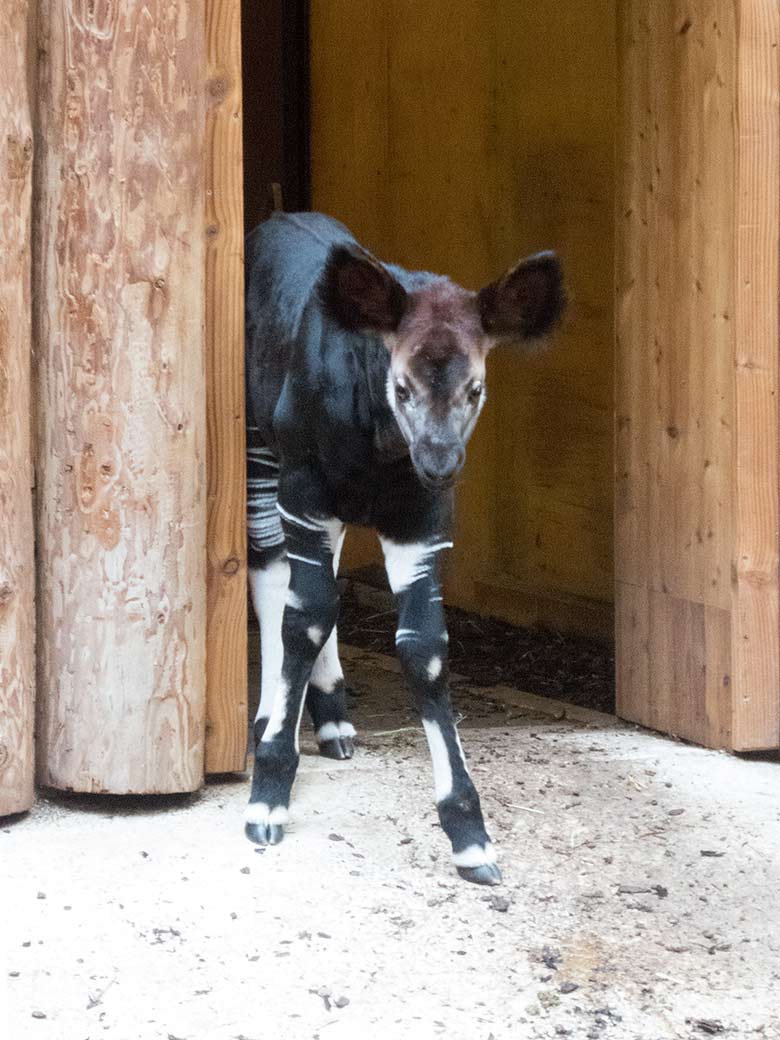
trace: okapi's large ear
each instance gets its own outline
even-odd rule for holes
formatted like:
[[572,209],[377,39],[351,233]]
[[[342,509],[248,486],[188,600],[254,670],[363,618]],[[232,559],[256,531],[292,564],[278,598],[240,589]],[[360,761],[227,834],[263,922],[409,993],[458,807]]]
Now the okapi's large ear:
[[496,281],[483,288],[478,294],[477,303],[483,328],[488,335],[498,341],[516,339],[526,340],[538,338],[551,330],[563,314],[566,303],[561,265],[557,256],[552,252],[542,252],[522,260]]
[[357,244],[343,244],[332,247],[324,272],[320,288],[322,301],[327,312],[343,327],[350,331],[392,332],[396,330],[406,308],[407,295],[404,289],[383,264]]

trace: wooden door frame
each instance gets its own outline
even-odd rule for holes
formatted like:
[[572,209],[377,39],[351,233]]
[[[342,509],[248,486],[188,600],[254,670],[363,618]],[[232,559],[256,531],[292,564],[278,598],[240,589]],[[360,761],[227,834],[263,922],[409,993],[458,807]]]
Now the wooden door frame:
[[678,6],[621,0],[619,34],[618,184],[616,218],[616,619],[618,715],[705,745],[745,751],[780,747],[780,637],[778,555],[780,447],[778,441],[778,308],[780,236],[780,73],[779,67],[780,13],[772,0],[696,0],[678,25]]
[[207,541],[206,724],[205,770],[208,774],[242,771],[246,768],[248,679],[247,674],[247,579],[245,514],[244,322],[242,109],[240,0],[206,0],[206,270],[207,496]]

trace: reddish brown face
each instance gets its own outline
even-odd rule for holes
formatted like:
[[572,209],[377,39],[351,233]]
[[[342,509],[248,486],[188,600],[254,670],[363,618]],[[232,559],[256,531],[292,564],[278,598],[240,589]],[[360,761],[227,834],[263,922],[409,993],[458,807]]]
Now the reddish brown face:
[[466,445],[485,401],[485,363],[488,352],[497,342],[509,340],[529,341],[547,333],[558,320],[564,307],[561,268],[553,253],[538,254],[523,261],[478,293],[469,292],[445,278],[422,274],[405,274],[403,282],[359,246],[341,246],[333,248],[323,282],[323,299],[328,310],[346,329],[381,334],[391,355],[387,381],[387,399],[407,443],[413,465],[421,481],[432,488],[450,486],[464,465]]
[[444,279],[438,279],[407,295],[407,307],[395,333],[384,334],[390,353],[390,365],[387,384],[387,398],[409,447],[412,461],[421,480],[429,486],[448,486],[457,477],[465,461],[465,448],[485,400],[485,359],[490,345],[480,323],[474,295]]

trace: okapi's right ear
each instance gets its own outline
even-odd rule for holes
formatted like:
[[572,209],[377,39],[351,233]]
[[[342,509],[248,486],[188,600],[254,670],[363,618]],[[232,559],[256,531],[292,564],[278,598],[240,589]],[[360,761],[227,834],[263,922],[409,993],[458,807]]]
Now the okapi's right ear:
[[396,330],[406,309],[407,295],[404,289],[388,270],[376,258],[356,244],[341,244],[332,247],[325,268],[320,288],[321,298],[326,311],[343,327],[350,331],[392,332]]

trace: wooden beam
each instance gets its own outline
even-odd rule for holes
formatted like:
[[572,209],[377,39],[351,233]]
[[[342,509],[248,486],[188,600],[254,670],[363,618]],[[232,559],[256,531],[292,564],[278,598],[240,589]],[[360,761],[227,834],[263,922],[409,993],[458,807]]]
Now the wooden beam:
[[83,4],[77,0],[57,0],[40,6],[38,120],[40,155],[36,164],[35,291],[38,407],[39,689],[38,742],[40,782],[78,791],[132,793],[190,791],[200,786],[203,777],[205,702],[206,533],[204,327],[204,4],[182,0],[129,0],[121,4]]
[[4,7],[3,29],[0,33],[0,168],[3,182],[0,191],[0,816],[29,809],[34,799],[34,645],[35,641],[31,439],[30,434],[30,372],[31,350],[30,242],[33,140],[27,77],[27,27],[30,14],[28,0],[10,0]]
[[243,192],[240,0],[206,0],[207,108],[206,141],[206,314],[208,529],[207,544],[208,570],[206,773],[242,771],[246,765],[247,729],[247,612],[245,511]]
[[683,0],[670,4],[621,0],[619,29],[620,89],[618,129],[616,445],[616,536],[618,712],[624,717],[711,746],[743,750],[780,747],[780,589],[778,583],[778,306],[780,230],[780,65],[780,11],[772,0]]

